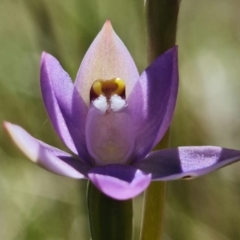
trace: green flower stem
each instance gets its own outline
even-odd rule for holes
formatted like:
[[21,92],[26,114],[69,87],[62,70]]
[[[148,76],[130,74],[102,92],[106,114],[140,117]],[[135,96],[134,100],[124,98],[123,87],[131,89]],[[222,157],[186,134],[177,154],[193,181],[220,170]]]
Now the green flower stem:
[[176,41],[176,36],[177,22],[180,0],[145,0],[146,27],[147,31],[147,51],[148,65],[152,63],[156,58],[167,50],[174,46]]
[[[179,10],[180,0],[145,0],[146,25],[147,29],[147,56],[148,64],[150,64],[160,55],[175,45],[176,39],[177,19]],[[144,196],[143,217],[141,230],[140,237],[141,240],[162,240],[162,227],[164,211],[166,190],[166,182],[153,182],[146,191]],[[161,142],[157,145],[156,149],[167,148],[169,147],[170,135],[170,130],[168,130]]]
[[[163,231],[162,226],[164,214],[165,201],[166,191],[166,182],[152,182],[148,188],[145,192],[144,196],[143,211],[143,216],[140,237],[141,240],[150,240],[148,239],[156,240],[160,240],[162,239]],[[158,143],[157,149],[163,148],[167,148],[169,145],[170,133],[169,129],[168,131],[159,145]]]
[[121,201],[115,200],[106,196],[97,189],[91,182],[88,183],[87,198],[91,236],[91,240],[132,240],[133,224],[133,207],[132,200]]

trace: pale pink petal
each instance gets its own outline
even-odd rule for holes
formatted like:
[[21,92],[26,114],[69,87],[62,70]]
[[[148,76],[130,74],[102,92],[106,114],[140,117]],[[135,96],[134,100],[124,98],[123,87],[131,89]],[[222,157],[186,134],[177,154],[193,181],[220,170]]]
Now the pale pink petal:
[[120,78],[124,80],[126,85],[126,96],[128,97],[134,86],[138,80],[139,76],[136,66],[130,54],[122,42],[116,34],[113,29],[109,20],[107,20],[102,29],[93,42],[87,52],[81,64],[76,80],[75,85],[85,102],[89,105],[90,101],[89,95],[91,87],[94,81],[100,79],[105,80],[109,80],[113,78]]

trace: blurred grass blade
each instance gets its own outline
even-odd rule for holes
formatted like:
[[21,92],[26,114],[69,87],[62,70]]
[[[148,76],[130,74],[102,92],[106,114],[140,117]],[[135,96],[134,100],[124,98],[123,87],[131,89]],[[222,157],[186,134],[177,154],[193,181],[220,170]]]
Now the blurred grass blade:
[[108,197],[102,193],[90,182],[88,183],[87,198],[91,236],[91,240],[132,240],[133,222],[133,212],[132,199],[123,201],[119,201]]
[[[177,20],[180,2],[179,0],[145,0],[146,26],[147,24],[147,56],[148,64],[151,64],[156,58],[167,50],[175,45],[176,38]],[[160,240],[162,237],[162,226],[165,202],[166,182],[153,182],[146,191],[144,197],[143,216],[140,237],[141,240]],[[161,142],[157,145],[156,149],[167,148],[169,147],[170,131],[168,130]]]

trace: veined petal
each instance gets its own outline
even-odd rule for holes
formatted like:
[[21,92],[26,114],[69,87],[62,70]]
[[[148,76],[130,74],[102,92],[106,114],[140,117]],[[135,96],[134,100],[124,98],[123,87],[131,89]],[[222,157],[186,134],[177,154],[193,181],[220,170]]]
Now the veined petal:
[[90,180],[94,183],[97,188],[108,196],[118,200],[124,200],[132,198],[144,191],[150,183],[151,179],[151,174],[146,174],[143,172],[128,165],[106,165],[108,166],[97,167],[91,170],[88,175]]
[[89,94],[93,82],[99,79],[105,80],[109,80],[113,78],[120,78],[125,81],[126,89],[126,97],[128,97],[132,90],[135,84],[138,80],[139,76],[136,66],[130,54],[122,42],[119,38],[115,33],[113,29],[109,20],[107,20],[102,29],[93,42],[87,52],[82,62],[76,78],[75,85],[87,105],[91,104],[90,103]]
[[183,178],[187,179],[197,177],[203,175],[240,160],[240,151],[236,150],[212,146],[201,146],[197,147],[196,146],[192,147],[180,147],[172,149],[168,149],[157,151],[151,153],[143,160],[132,165],[137,168],[138,168],[147,173],[152,173],[152,180],[173,180]]
[[42,57],[41,70],[41,86],[44,103],[50,118],[56,131],[64,142],[69,148],[72,151],[76,154],[78,154],[85,162],[90,158],[86,148],[85,141],[85,123],[87,111],[87,107],[86,105],[75,88],[69,76],[63,69],[58,61],[54,57],[47,53],[43,53]]
[[[131,110],[133,116],[138,116],[140,124],[138,125],[135,148],[135,160],[139,160],[146,156],[146,155],[161,139],[170,125],[175,107],[178,89],[178,75],[177,52],[177,47],[174,47],[163,54],[155,60],[153,64],[148,67],[143,73],[140,78],[140,82],[142,89],[142,101],[140,98],[141,109],[131,106],[131,101],[129,101],[129,107]],[[134,99],[138,98],[137,94],[133,93]],[[137,92],[141,92],[139,88]]]
[[88,172],[91,168],[91,166],[84,163],[79,160],[74,158],[69,154],[56,148],[46,144],[34,138],[23,129],[19,126],[6,122],[4,124],[5,128],[10,135],[12,139],[22,152],[33,162],[39,165],[49,171],[56,174],[78,179],[82,178],[86,178]]

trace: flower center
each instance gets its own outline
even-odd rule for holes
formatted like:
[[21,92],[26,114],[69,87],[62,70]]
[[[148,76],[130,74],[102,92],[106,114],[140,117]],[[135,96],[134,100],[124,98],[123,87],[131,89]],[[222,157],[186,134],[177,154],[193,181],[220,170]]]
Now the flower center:
[[116,95],[115,94],[122,97],[123,98],[125,98],[125,84],[123,80],[119,78],[114,78],[110,80],[97,80],[93,83],[90,94],[90,100],[93,100],[102,95],[103,96],[105,96],[108,100],[112,95]]
[[129,112],[126,101],[123,97],[125,94],[125,84],[123,80],[119,78],[115,78],[107,81],[102,80],[98,80],[93,83],[90,96],[93,98],[87,117],[86,124],[86,141],[88,150],[95,161],[95,165],[103,165],[117,163],[125,164],[128,160],[130,155],[131,155],[134,143],[134,138],[132,118]]

